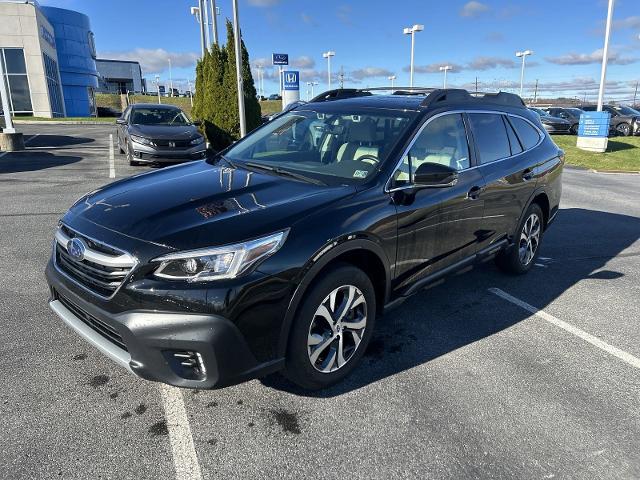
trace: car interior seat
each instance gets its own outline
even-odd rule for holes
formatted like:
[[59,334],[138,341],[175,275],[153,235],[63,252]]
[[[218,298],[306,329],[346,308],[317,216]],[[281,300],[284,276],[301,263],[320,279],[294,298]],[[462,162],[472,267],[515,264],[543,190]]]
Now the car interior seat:
[[[352,121],[349,126],[348,135],[348,141],[340,146],[336,154],[336,159],[338,162],[347,161],[362,160],[364,163],[377,164],[379,155],[379,147],[374,144],[376,137],[376,124],[368,119],[363,121]],[[370,156],[376,158],[366,158],[362,159],[363,156]]]

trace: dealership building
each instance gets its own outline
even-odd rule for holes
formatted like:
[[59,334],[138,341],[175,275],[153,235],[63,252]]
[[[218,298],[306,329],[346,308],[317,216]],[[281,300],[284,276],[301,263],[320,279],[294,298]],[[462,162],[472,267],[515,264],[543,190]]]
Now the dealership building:
[[9,93],[9,104],[14,116],[62,117],[90,116],[96,114],[95,93],[99,85],[99,76],[96,66],[95,44],[88,17],[82,13],[60,8],[41,6],[34,0],[0,0],[0,56]]
[[142,74],[140,63],[135,61],[102,59],[96,59],[96,64],[99,75],[99,92],[110,93],[125,94],[129,92],[143,93],[146,92],[146,84]]

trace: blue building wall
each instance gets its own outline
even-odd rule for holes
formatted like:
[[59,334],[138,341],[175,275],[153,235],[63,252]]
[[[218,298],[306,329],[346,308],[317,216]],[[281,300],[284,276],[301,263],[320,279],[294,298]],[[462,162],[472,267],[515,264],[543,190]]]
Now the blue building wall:
[[42,11],[54,28],[59,67],[67,116],[72,117],[90,116],[95,114],[95,104],[93,92],[98,86],[98,74],[95,62],[95,47],[90,25],[89,17],[81,13],[70,10],[53,7],[41,7]]

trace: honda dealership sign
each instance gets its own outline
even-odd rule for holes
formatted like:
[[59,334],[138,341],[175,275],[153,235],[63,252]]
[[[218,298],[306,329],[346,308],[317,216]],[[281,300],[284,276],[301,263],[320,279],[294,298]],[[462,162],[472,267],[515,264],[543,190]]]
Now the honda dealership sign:
[[299,82],[300,78],[298,71],[288,71],[284,70],[282,74],[283,90],[283,107],[286,107],[289,103],[300,100],[299,86]]

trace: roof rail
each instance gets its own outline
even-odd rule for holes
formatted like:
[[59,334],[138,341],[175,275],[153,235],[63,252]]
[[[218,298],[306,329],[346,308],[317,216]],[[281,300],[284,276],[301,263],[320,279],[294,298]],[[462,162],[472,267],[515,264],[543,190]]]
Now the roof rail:
[[473,94],[463,89],[438,89],[431,92],[420,105],[423,107],[430,107],[437,106],[443,103],[468,102],[476,102],[482,104],[486,103],[518,107],[525,107],[523,100],[517,95],[505,92],[489,93],[479,92]]
[[427,95],[437,89],[434,88],[421,87],[372,87],[368,88],[359,88],[361,89],[348,88],[329,90],[318,95],[309,101],[308,103],[319,102],[372,95],[372,92],[383,91],[389,91],[394,95]]

